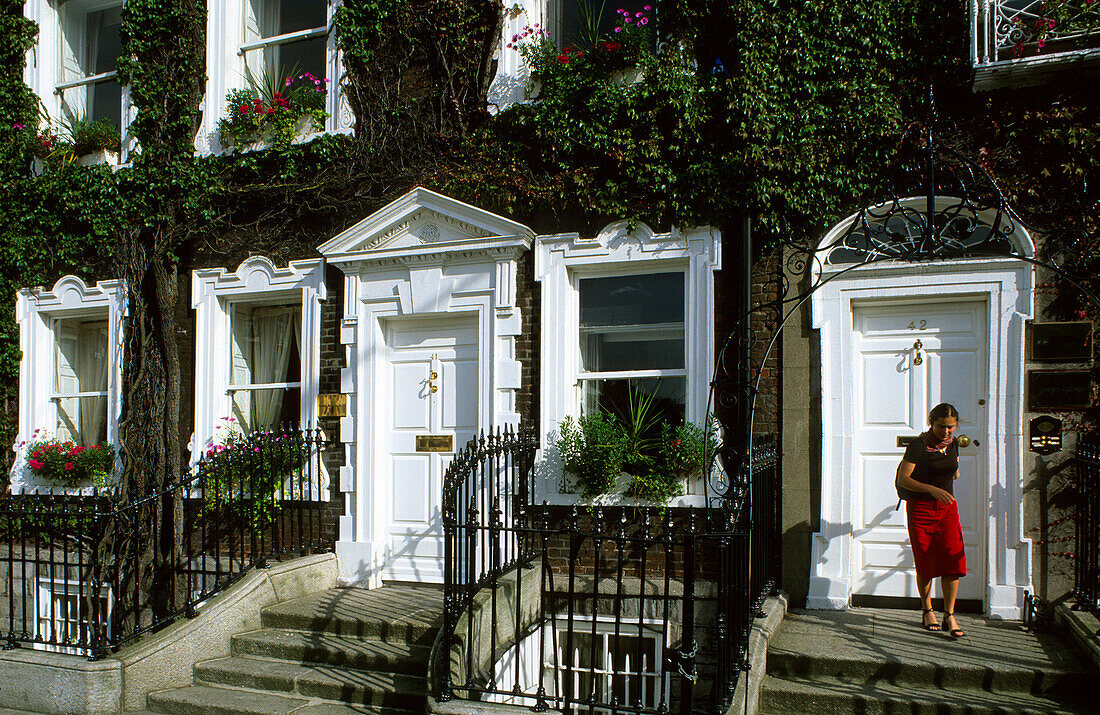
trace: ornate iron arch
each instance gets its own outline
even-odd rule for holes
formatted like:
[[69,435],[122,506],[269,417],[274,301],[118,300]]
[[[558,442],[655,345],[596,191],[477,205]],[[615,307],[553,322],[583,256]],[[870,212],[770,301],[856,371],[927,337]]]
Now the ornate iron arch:
[[[932,262],[983,258],[1021,261],[1048,270],[1078,289],[1085,298],[1100,307],[1100,298],[1085,285],[1088,278],[1052,261],[1036,257],[1024,226],[985,167],[942,144],[928,130],[915,165],[903,166],[894,186],[880,200],[856,212],[835,226],[817,246],[781,238],[776,247],[781,259],[776,299],[751,307],[740,313],[720,346],[707,403],[708,412],[717,415],[721,435],[703,491],[709,506],[734,508],[751,500],[754,467],[753,446],[756,405],[764,373],[763,369],[788,321],[823,286],[854,271],[884,264]],[[759,322],[765,323],[764,338],[753,327]]]

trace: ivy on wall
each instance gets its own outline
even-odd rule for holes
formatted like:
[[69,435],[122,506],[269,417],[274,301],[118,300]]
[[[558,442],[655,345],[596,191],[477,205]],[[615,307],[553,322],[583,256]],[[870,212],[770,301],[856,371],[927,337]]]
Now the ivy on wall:
[[[132,129],[140,148],[129,168],[56,166],[32,177],[27,134],[7,130],[14,125],[36,126],[37,102],[22,81],[22,66],[37,29],[22,17],[22,2],[0,1],[0,132],[9,132],[0,149],[0,366],[9,406],[19,359],[11,310],[15,289],[74,273],[89,279],[127,275],[135,280],[154,264],[167,276],[203,264],[234,266],[251,250],[282,260],[312,255],[314,246],[418,182],[548,231],[588,230],[625,216],[655,224],[726,224],[747,211],[763,236],[811,235],[875,197],[909,139],[928,117],[927,87],[934,82],[944,136],[967,155],[981,157],[1028,222],[1050,237],[1049,250],[1085,266],[1100,254],[1097,197],[1100,138],[1096,99],[1069,84],[975,96],[969,88],[966,4],[931,0],[681,0],[656,3],[657,50],[638,59],[643,80],[625,83],[608,72],[545,74],[536,101],[490,115],[485,102],[493,72],[495,46],[506,9],[499,0],[344,0],[333,23],[348,75],[341,80],[358,121],[354,137],[327,136],[282,150],[195,157],[193,147],[204,83],[206,5],[200,0],[129,0],[122,15],[126,52],[118,67],[138,111]],[[0,442],[12,435],[11,408],[0,428]],[[1088,308],[1070,299],[1060,310],[1072,314]],[[218,111],[224,98],[207,98],[207,111]],[[155,293],[136,293],[134,299],[155,300]]]

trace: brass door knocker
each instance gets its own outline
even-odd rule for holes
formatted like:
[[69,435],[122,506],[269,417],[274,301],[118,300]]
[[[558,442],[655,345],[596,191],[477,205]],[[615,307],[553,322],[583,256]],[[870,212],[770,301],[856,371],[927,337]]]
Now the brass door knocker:
[[913,361],[913,365],[918,365],[922,364],[923,360],[920,352],[923,347],[922,343],[919,339],[914,342],[913,348],[915,351],[915,355]]

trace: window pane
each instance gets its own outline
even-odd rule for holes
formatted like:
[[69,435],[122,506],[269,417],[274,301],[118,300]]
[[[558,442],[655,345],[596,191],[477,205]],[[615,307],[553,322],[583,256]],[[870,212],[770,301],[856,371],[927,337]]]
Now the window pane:
[[[625,9],[632,14],[643,9],[645,5],[656,6],[652,0],[559,0],[560,10],[556,38],[560,46],[571,44],[589,46],[596,40],[613,38],[615,26],[621,26],[620,17],[616,10]],[[649,12],[650,19],[654,17],[654,12]]]
[[121,23],[121,5],[111,8],[90,12],[86,15],[85,36],[86,41],[83,65],[87,76],[115,70],[118,58],[122,51],[120,31]]
[[625,415],[629,412],[630,399],[629,394],[631,390],[654,397],[652,408],[660,418],[676,425],[684,420],[685,412],[686,377],[665,377],[661,378],[631,379],[591,379],[582,381],[582,405],[585,414],[593,414],[598,411],[603,410],[616,415]]
[[280,35],[298,31],[323,27],[327,25],[327,0],[279,0],[279,20],[276,26],[277,31],[270,35]]
[[108,365],[108,327],[106,321],[74,318],[55,320],[54,335],[56,346],[53,368],[53,391],[55,395],[73,395],[77,393],[103,393],[96,396],[56,398],[57,412],[56,434],[60,439],[73,441],[84,446],[106,442],[106,428]]
[[316,37],[308,39],[276,45],[250,51],[245,54],[250,72],[257,78],[274,75],[280,83],[289,77],[296,77],[306,72],[320,79],[327,78],[326,45],[326,37]]
[[[231,314],[230,384],[238,388],[274,383],[299,383],[301,373],[299,339],[301,328],[301,309],[296,306],[251,306],[246,304],[236,306]],[[232,395],[232,414],[245,431],[270,429],[285,422],[297,422],[300,414],[300,392],[298,388],[236,389]]]
[[651,369],[682,369],[685,365],[684,332],[684,275],[680,273],[655,274],[581,279],[579,283],[582,362],[584,371],[597,372]]

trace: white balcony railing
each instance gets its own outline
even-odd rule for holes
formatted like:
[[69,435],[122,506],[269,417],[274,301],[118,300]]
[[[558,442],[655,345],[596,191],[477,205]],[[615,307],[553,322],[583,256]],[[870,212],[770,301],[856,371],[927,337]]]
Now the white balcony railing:
[[1042,66],[1083,55],[1100,52],[1100,0],[971,0],[972,30],[972,63],[976,70],[991,69],[1014,65],[1020,68],[1031,65]]

